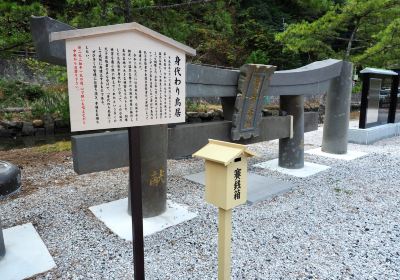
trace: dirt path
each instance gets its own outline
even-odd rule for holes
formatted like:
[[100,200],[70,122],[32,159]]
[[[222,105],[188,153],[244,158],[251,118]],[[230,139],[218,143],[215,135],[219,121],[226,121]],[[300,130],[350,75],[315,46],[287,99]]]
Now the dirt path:
[[[45,188],[51,184],[55,185],[62,186],[74,179],[71,163],[71,158],[72,156],[70,151],[54,152],[45,153],[39,152],[34,148],[26,148],[22,149],[18,149],[5,151],[0,151],[0,160],[7,161],[16,165],[21,169],[22,179],[22,186],[21,191],[8,197],[7,200],[29,195],[41,188]],[[64,172],[59,171],[61,166]]]
[[72,156],[70,151],[57,152],[45,153],[38,152],[33,148],[26,148],[22,149],[19,149],[3,151],[0,151],[0,160],[8,161],[18,166],[22,169],[28,167],[39,167],[46,166],[50,164],[57,164],[64,163],[70,161],[71,156]]

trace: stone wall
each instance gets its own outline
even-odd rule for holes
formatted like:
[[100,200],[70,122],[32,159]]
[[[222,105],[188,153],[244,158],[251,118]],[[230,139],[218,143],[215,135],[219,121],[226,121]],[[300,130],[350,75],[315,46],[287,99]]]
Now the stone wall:
[[11,60],[5,59],[0,59],[0,79],[13,80],[23,81],[24,82],[38,84],[48,84],[51,82],[44,74],[38,73],[31,69],[23,59],[15,59]]
[[33,120],[32,122],[20,121],[14,121],[0,120],[0,137],[7,137],[11,138],[23,136],[44,136],[53,135],[56,133],[69,133],[70,129],[69,127],[69,123],[61,120],[54,120],[51,118],[44,118],[44,120]]

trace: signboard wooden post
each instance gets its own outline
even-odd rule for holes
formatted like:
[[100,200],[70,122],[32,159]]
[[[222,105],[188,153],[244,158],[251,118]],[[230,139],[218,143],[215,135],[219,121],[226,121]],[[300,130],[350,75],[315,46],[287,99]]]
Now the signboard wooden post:
[[220,141],[210,139],[208,144],[192,155],[194,156],[205,159],[205,169],[206,183],[205,198],[207,202],[219,207],[219,216],[218,255],[218,280],[229,280],[231,268],[231,239],[232,227],[231,223],[232,215],[232,208],[247,202],[247,158],[256,156],[243,145]]
[[50,33],[50,41],[65,40],[71,124],[71,131],[81,131],[127,127],[129,133],[130,191],[132,206],[132,225],[134,260],[134,273],[135,279],[144,279],[143,224],[142,203],[140,142],[147,139],[140,139],[139,126],[185,122],[185,54],[196,55],[195,50],[134,22],[130,23]]

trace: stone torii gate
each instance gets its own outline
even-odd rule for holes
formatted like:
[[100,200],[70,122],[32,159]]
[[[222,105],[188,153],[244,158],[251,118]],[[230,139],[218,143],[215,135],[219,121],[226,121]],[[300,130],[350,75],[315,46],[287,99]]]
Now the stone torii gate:
[[[187,64],[186,83],[187,97],[220,97],[223,109],[224,120],[206,123],[180,124],[169,128],[165,125],[148,127],[141,132],[148,141],[142,144],[142,155],[148,154],[148,158],[142,158],[143,196],[143,217],[151,217],[160,214],[165,210],[166,200],[166,177],[160,189],[146,188],[149,178],[154,170],[166,170],[167,158],[180,158],[190,155],[208,142],[209,138],[246,144],[268,140],[279,139],[279,166],[292,169],[302,168],[304,164],[304,132],[316,130],[318,126],[318,113],[304,113],[304,96],[320,94],[328,92],[322,146],[324,153],[343,154],[347,152],[347,136],[350,107],[350,97],[352,82],[352,64],[344,61],[329,59],[320,61],[292,70],[269,72],[270,80],[258,90],[268,96],[280,96],[282,116],[257,117],[258,136],[247,139],[238,139],[233,133],[232,127],[236,126],[233,116],[237,110],[238,86],[241,71],[191,64]],[[74,169],[78,174],[82,174],[128,166],[128,141],[126,130],[72,136],[72,144]],[[49,36],[51,32],[73,29],[73,27],[47,17],[31,17],[31,28],[39,59],[54,64],[65,65],[65,46],[63,42],[49,42]]]

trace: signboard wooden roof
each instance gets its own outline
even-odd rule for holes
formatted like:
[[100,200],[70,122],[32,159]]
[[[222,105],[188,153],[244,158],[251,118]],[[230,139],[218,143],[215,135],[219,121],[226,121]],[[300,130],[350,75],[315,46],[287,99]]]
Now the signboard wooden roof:
[[243,145],[233,143],[209,139],[209,143],[197,152],[193,154],[193,157],[201,158],[223,164],[226,166],[232,162],[236,158],[242,155],[248,157],[252,157],[256,155],[249,150]]
[[159,41],[163,42],[168,45],[183,51],[187,54],[192,56],[196,56],[196,50],[185,45],[161,34],[135,22],[120,24],[81,29],[63,31],[59,32],[54,32],[50,34],[49,41],[65,40],[86,37],[94,36],[98,36],[106,34],[122,32],[131,31],[136,31]]

